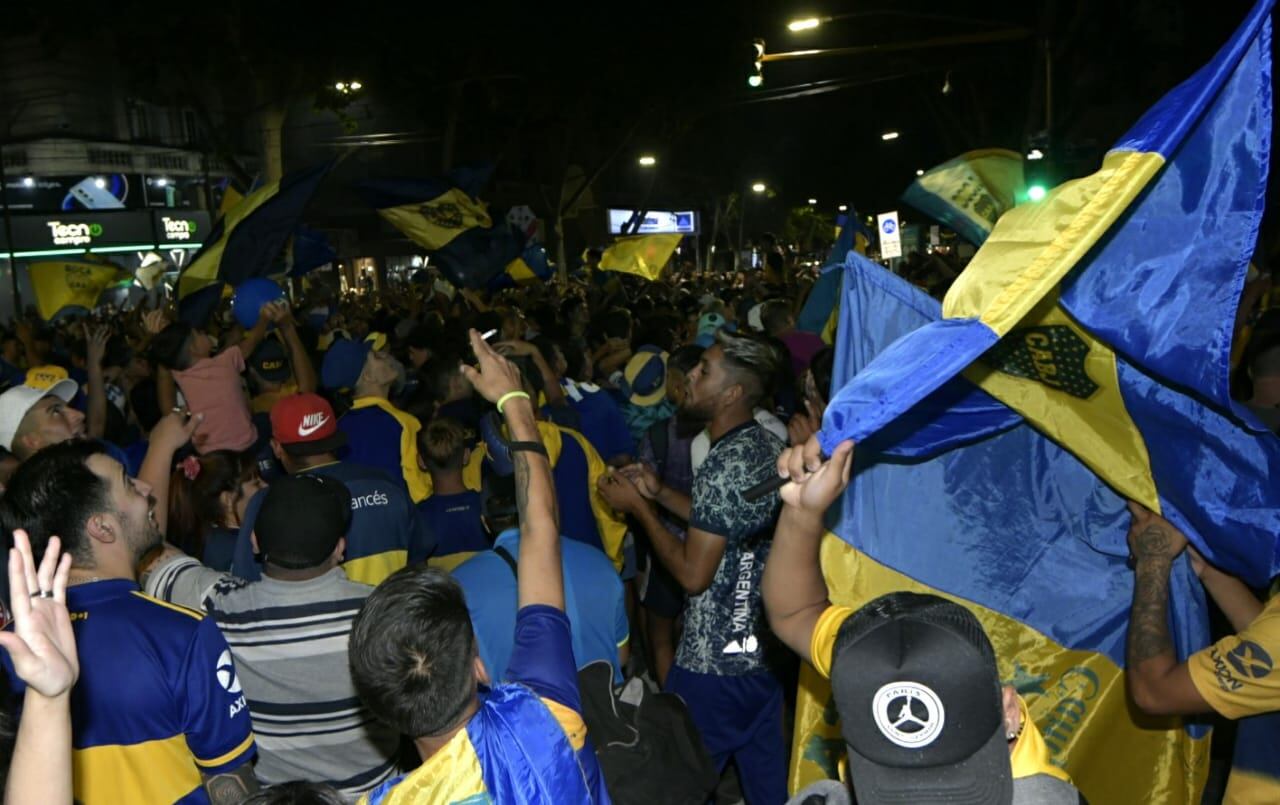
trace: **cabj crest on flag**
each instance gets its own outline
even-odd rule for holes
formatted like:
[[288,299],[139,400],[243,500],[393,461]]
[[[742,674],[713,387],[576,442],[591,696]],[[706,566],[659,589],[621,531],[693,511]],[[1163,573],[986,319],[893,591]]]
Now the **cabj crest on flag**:
[[[1006,213],[945,298],[942,320],[914,331],[891,346],[835,396],[827,412],[822,444],[829,450],[846,437],[862,442],[913,411],[960,372],[1072,452],[1119,493],[1167,516],[1213,563],[1259,587],[1280,572],[1280,486],[1280,442],[1229,396],[1229,356],[1238,299],[1261,219],[1271,136],[1270,0],[1261,1],[1213,61],[1163,99],[1109,152],[1097,174],[1056,187],[1041,203],[1021,205]],[[929,423],[888,448],[902,456],[925,456],[973,434],[974,422],[958,411],[941,410]]]
[[[859,446],[853,479],[822,549],[822,568],[833,603],[857,608],[886,593],[903,590],[944,595],[972,609],[993,642],[1003,679],[1024,697],[1055,764],[1067,771],[1092,803],[1195,803],[1208,768],[1208,742],[1203,727],[1190,732],[1173,719],[1136,721],[1128,706],[1123,669],[1127,611],[1133,596],[1125,538],[1130,520],[1123,500],[1075,457],[1025,423],[1018,414],[959,376],[923,405]],[[856,376],[897,339],[941,318],[939,302],[854,252],[834,273],[843,281],[833,387]],[[845,749],[828,683],[806,665],[800,678],[791,779],[794,790],[838,771]],[[884,449],[930,425],[935,415],[960,410],[973,426],[965,440],[927,461],[902,461]],[[1205,610],[1197,583],[1184,560],[1173,575],[1175,640],[1183,656],[1204,646],[1208,637]]]

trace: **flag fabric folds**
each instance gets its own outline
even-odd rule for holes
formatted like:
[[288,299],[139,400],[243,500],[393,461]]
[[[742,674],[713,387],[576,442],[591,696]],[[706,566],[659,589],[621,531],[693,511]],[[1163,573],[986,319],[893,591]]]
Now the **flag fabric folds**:
[[291,173],[276,182],[267,183],[245,197],[217,221],[203,246],[181,273],[178,280],[179,317],[193,325],[204,326],[221,297],[223,285],[235,286],[252,277],[265,276],[276,263],[318,186],[335,163],[331,162]]
[[111,263],[79,260],[75,261],[47,261],[28,265],[28,274],[35,296],[40,316],[47,321],[52,319],[65,308],[76,307],[92,310],[101,294],[105,289],[130,276],[128,272]]
[[654,234],[646,235],[619,237],[603,252],[600,262],[600,269],[636,275],[652,281],[657,280],[684,236],[679,234]]
[[290,245],[290,253],[288,263],[288,275],[292,277],[302,276],[319,267],[337,260],[337,254],[324,232],[299,225],[294,233]]
[[540,244],[532,243],[527,245],[519,257],[507,265],[503,276],[515,284],[522,284],[530,282],[545,281],[551,278],[553,271],[548,259],[546,251]]
[[[851,485],[839,505],[833,533],[848,545],[823,545],[824,570],[834,603],[858,606],[886,592],[906,589],[950,596],[976,612],[993,642],[1003,678],[1024,696],[1056,763],[1066,769],[1091,802],[1197,803],[1209,761],[1204,729],[1189,732],[1173,720],[1135,722],[1126,702],[1123,669],[1128,610],[1132,595],[1132,573],[1126,568],[1129,517],[1124,500],[1072,455],[1022,421],[1018,415],[960,376],[941,387],[939,397],[984,424],[983,434],[928,460],[904,459],[877,450],[874,440],[860,444]],[[940,319],[940,305],[915,287],[855,253],[838,273],[844,280],[833,387],[854,378],[900,337]],[[806,674],[798,704],[792,782],[795,788],[830,772],[844,751],[825,682]],[[1208,644],[1208,629],[1202,593],[1185,559],[1180,559],[1173,574],[1174,638],[1181,657]],[[890,428],[880,438],[895,438]]]
[[997,220],[1015,204],[1024,187],[1023,157],[1019,154],[1005,149],[984,149],[969,152],[929,169],[907,188],[901,199],[950,228],[975,245],[981,245],[990,234]]
[[855,210],[847,216],[842,215],[837,221],[842,224],[836,234],[836,240],[817,280],[811,289],[797,317],[796,329],[822,336],[830,345],[837,317],[841,277],[840,268],[851,250],[864,255],[871,236]]
[[[1280,442],[1228,396],[1229,355],[1236,308],[1261,217],[1271,134],[1270,0],[1261,0],[1214,60],[1160,101],[1109,153],[1097,174],[1055,188],[1041,203],[1021,205],[1006,213],[944,300],[942,319],[899,338],[835,395],[827,411],[821,440],[828,451],[844,438],[866,441],[898,419],[898,434],[884,449],[907,458],[931,455],[944,445],[975,437],[974,419],[929,402],[939,389],[960,373],[1077,456],[1117,492],[1160,512],[1178,526],[1213,563],[1258,587],[1280,572],[1280,486]],[[932,409],[928,427],[912,427],[922,405]]]
[[454,286],[480,289],[502,284],[504,273],[514,271],[523,278],[525,268],[536,277],[541,267],[512,265],[524,257],[525,237],[503,220],[495,220],[477,195],[492,175],[492,166],[460,166],[441,179],[391,179],[366,181],[359,185],[360,191],[381,216],[404,235],[430,253],[433,262]]

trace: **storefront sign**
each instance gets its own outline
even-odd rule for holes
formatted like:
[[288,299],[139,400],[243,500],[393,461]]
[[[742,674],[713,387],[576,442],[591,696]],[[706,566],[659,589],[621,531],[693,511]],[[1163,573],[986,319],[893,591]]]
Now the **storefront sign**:
[[609,230],[611,234],[698,234],[697,217],[695,211],[676,211],[646,210],[637,228],[635,220],[637,210],[617,209],[610,208],[608,212],[609,218]]
[[173,244],[199,243],[206,237],[211,227],[208,213],[200,211],[165,210],[152,212],[155,218],[155,235],[158,243]]

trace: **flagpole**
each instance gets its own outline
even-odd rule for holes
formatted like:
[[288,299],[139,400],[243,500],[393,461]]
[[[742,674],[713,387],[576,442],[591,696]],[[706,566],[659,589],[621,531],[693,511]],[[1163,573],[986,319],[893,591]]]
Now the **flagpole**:
[[11,220],[11,212],[8,195],[7,182],[7,175],[3,153],[4,143],[0,142],[0,205],[3,205],[3,220],[6,248],[6,256],[11,275],[13,303],[14,307],[11,322],[17,322],[21,306],[16,262],[13,256],[14,248]]

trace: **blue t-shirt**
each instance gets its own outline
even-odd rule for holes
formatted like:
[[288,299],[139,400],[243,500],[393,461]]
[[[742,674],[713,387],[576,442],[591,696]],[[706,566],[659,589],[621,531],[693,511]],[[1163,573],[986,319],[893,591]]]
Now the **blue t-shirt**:
[[[202,613],[148,597],[129,579],[111,579],[68,587],[67,602],[80,661],[80,676],[71,693],[72,744],[75,800],[90,805],[113,803],[209,803],[200,774],[224,774],[251,760],[256,753],[249,713],[228,645],[214,621]],[[15,697],[25,688],[13,672],[8,654],[0,651],[0,668],[8,677]]]
[[564,381],[563,386],[570,405],[578,412],[580,422],[577,428],[587,439],[606,462],[619,455],[635,455],[635,449],[627,421],[618,405],[608,393],[591,384]]
[[[386,473],[376,468],[341,462],[311,467],[303,473],[335,478],[346,485],[352,497],[352,518],[346,537],[344,568],[350,580],[375,586],[392,573],[408,564],[424,561],[432,552],[431,536],[422,525],[403,485]],[[256,560],[250,539],[257,514],[268,490],[263,489],[250,500],[238,537],[232,567],[232,575],[254,582],[261,578],[261,566]]]
[[[566,612],[572,626],[572,645],[578,668],[602,659],[614,667],[615,681],[622,682],[617,650],[629,640],[629,630],[622,583],[612,563],[599,549],[563,537],[561,544]],[[509,679],[517,608],[517,576],[504,559],[494,551],[483,551],[455,568],[452,575],[463,587],[482,658],[493,680]],[[518,561],[520,535],[516,528],[501,533],[495,543]]]
[[403,478],[402,445],[403,426],[390,414],[378,407],[371,407],[348,410],[338,421],[338,428],[348,436],[348,445],[338,451],[340,461],[384,470],[392,478]]
[[450,495],[434,494],[417,504],[417,515],[421,526],[430,537],[431,542],[436,546],[434,555],[441,556],[462,552],[471,552],[487,550],[491,544],[481,519],[482,512],[479,492],[467,491]]

